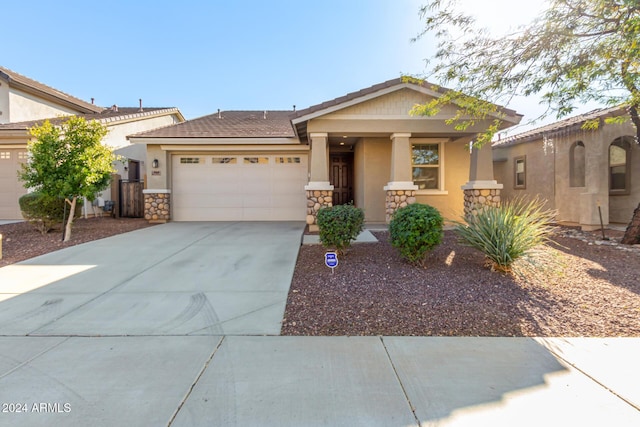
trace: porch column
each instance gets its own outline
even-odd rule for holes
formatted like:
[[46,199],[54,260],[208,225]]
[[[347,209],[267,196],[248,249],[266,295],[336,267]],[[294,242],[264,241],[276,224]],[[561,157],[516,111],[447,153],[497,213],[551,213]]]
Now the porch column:
[[469,182],[462,186],[464,194],[464,212],[466,219],[476,215],[486,206],[499,206],[501,198],[501,190],[504,186],[498,183],[494,178],[493,171],[493,164],[491,144],[488,143],[479,149],[475,147],[472,148],[470,163],[470,169]]
[[306,222],[309,226],[310,231],[317,231],[317,213],[323,207],[328,207],[332,206],[333,187],[329,181],[329,174],[328,133],[309,133],[311,148],[310,171],[310,178],[309,183],[305,187],[307,199],[307,213]]
[[416,192],[418,188],[412,181],[411,160],[412,153],[410,139],[411,133],[395,133],[391,135],[392,144],[391,171],[390,182],[383,188],[386,192],[385,206],[386,212],[386,222],[389,223],[394,213],[400,208],[416,202]]
[[171,192],[169,185],[169,175],[171,156],[168,152],[163,150],[159,145],[147,145],[147,154],[145,166],[147,170],[146,181],[148,188],[143,190],[144,200],[144,217],[151,223],[165,223],[171,219]]

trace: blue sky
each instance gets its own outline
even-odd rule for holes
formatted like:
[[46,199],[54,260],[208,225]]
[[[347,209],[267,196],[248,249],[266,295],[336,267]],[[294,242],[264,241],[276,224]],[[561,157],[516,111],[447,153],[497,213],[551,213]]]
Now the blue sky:
[[[218,109],[291,109],[294,104],[300,109],[406,74],[424,73],[425,59],[433,53],[433,44],[427,38],[416,43],[409,42],[422,28],[418,13],[422,0],[314,0],[177,1],[115,0],[100,2],[62,0],[58,2],[23,0],[2,5],[3,21],[3,34],[12,36],[4,41],[0,56],[1,65],[85,100],[94,98],[97,105],[137,106],[140,97],[146,106],[177,106],[188,119],[213,113]],[[535,101],[512,106],[526,115],[535,109]]]

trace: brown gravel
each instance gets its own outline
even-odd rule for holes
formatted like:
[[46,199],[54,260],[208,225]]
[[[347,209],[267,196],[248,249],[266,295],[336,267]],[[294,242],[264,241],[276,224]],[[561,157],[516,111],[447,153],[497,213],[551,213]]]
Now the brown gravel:
[[[558,243],[544,252],[555,260],[546,271],[523,279],[491,271],[484,267],[484,256],[473,249],[460,244],[452,231],[446,231],[442,244],[429,254],[426,268],[413,267],[403,262],[388,241],[388,232],[374,232],[380,242],[355,244],[339,262],[334,274],[324,264],[325,249],[319,245],[306,245],[301,248],[288,299],[282,331],[282,335],[396,335],[443,336],[640,336],[640,249],[597,243],[597,233],[580,233],[564,227],[553,238]],[[609,232],[619,238],[623,233]]]
[[121,218],[101,217],[103,218],[76,219],[73,224],[71,241],[65,243],[61,242],[61,230],[55,230],[43,235],[31,225],[25,222],[0,225],[0,234],[2,234],[2,259],[0,259],[0,267],[4,266],[67,247],[123,233],[150,226],[146,220],[135,218]]

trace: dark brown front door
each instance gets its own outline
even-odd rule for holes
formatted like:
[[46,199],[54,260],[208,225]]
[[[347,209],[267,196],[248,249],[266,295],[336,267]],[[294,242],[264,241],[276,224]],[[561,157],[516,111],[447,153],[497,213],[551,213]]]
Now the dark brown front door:
[[331,154],[330,171],[331,171],[330,176],[331,183],[334,187],[333,194],[333,205],[347,204],[353,201],[353,153],[337,153],[335,154]]

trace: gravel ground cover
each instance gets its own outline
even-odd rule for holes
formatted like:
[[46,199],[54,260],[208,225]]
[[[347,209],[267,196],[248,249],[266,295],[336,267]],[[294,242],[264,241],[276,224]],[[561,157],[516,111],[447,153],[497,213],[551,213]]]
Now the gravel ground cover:
[[640,248],[616,244],[623,233],[608,231],[611,241],[598,241],[598,233],[584,233],[568,228],[562,228],[552,237],[556,243],[544,250],[545,259],[551,260],[543,271],[526,277],[516,277],[491,271],[486,268],[483,254],[461,244],[452,231],[446,231],[442,244],[429,254],[425,268],[414,267],[404,262],[389,242],[388,232],[374,232],[380,242],[354,244],[346,255],[341,258],[334,274],[323,264],[325,249],[320,245],[304,245],[300,251],[286,308],[282,331],[283,335],[400,335],[433,336],[640,336]]

